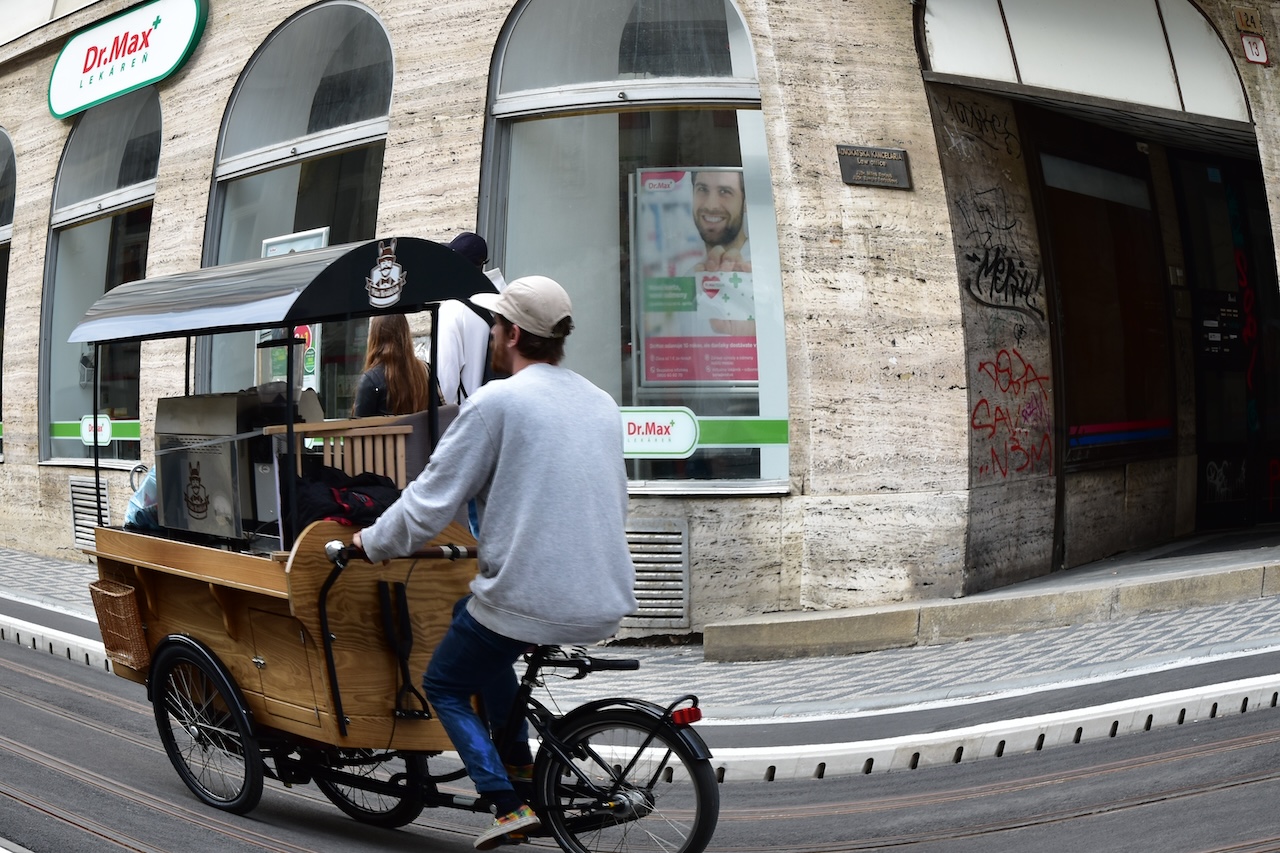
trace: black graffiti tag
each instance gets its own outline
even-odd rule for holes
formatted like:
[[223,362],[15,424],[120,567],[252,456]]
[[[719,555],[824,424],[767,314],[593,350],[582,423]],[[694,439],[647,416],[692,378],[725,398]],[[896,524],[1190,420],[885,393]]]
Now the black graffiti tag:
[[967,244],[989,247],[995,243],[995,238],[1010,235],[1019,227],[1020,221],[1013,211],[1007,194],[1002,187],[997,186],[959,196],[955,201],[955,207],[966,231],[963,235],[957,235],[962,245]]
[[979,104],[964,102],[948,96],[945,111],[951,115],[959,128],[973,138],[993,150],[1001,150],[1016,158],[1020,158],[1022,153],[1020,140],[1015,132],[1013,122],[1009,116],[994,112]]
[[1045,315],[1039,304],[1043,288],[1043,274],[1040,270],[1028,267],[1026,263],[1014,253],[1000,246],[984,248],[980,254],[975,250],[964,257],[977,266],[974,274],[965,281],[967,291],[979,303],[998,309],[1016,311],[1043,322]]

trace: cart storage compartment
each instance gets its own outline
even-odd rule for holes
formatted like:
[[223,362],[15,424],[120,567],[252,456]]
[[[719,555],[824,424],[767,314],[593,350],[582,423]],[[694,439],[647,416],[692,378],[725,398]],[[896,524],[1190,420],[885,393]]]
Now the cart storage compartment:
[[[266,425],[284,423],[289,416],[281,390],[270,385],[248,391],[159,399],[155,424],[158,513],[160,525],[171,530],[203,534],[232,541],[264,537],[272,547],[279,547],[278,519],[280,510],[274,448],[262,431]],[[322,416],[312,393],[304,394],[297,407],[303,411],[314,409],[310,417]]]

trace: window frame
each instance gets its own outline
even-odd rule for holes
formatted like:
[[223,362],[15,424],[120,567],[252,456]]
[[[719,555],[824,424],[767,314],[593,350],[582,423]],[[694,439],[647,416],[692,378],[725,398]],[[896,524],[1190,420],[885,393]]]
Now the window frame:
[[[53,389],[51,348],[61,343],[53,339],[54,312],[50,309],[58,295],[57,262],[61,235],[70,229],[96,221],[110,219],[138,207],[154,203],[157,181],[154,177],[58,208],[52,207],[57,199],[66,159],[76,138],[79,122],[93,111],[109,108],[116,99],[112,99],[83,112],[64,142],[55,179],[50,192],[50,211],[42,285],[40,324],[40,344],[37,365],[37,400],[38,464],[62,467],[90,467],[95,464],[94,457],[61,456],[55,453],[53,426],[56,421],[51,410]],[[127,470],[137,466],[137,459],[100,458],[98,462],[103,468]],[[127,97],[141,91],[150,91],[160,109],[159,94],[154,85],[118,97]],[[130,437],[113,439],[119,441],[141,441]],[[163,131],[156,143],[163,146]],[[161,132],[163,128],[163,113],[159,117]]]
[[[760,112],[762,107],[758,77],[695,77],[623,78],[525,90],[502,95],[499,90],[505,57],[519,17],[537,0],[523,0],[510,15],[496,43],[489,78],[489,87],[481,160],[477,218],[481,232],[487,235],[496,267],[501,265],[507,240],[507,210],[514,125],[522,120],[543,120],[579,114],[617,114],[629,111],[653,111],[698,108]],[[628,492],[633,495],[714,496],[791,494],[790,459],[791,438],[779,448],[788,455],[785,477],[749,479],[688,479],[628,480]],[[771,241],[776,246],[776,202],[774,198]],[[735,0],[726,0],[732,14],[743,16]],[[743,153],[743,169],[757,156]],[[791,423],[787,395],[785,421]],[[770,175],[766,152],[765,175]]]
[[[202,253],[202,266],[209,267],[231,262],[220,258],[228,187],[236,181],[372,145],[385,144],[390,132],[390,110],[394,98],[396,57],[394,40],[381,16],[368,6],[354,0],[329,0],[301,9],[277,26],[258,46],[238,77],[219,124],[218,139],[205,226],[205,241]],[[227,131],[237,108],[249,108],[241,101],[245,85],[259,62],[290,27],[306,16],[339,6],[357,9],[371,19],[382,31],[391,68],[391,83],[385,115],[317,131],[224,157]],[[202,336],[196,342],[194,353],[196,393],[208,393],[213,389],[215,349],[213,336]]]

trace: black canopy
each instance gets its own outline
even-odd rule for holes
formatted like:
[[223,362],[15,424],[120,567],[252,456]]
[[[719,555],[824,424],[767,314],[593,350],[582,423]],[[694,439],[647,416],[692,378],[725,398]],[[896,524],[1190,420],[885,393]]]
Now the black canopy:
[[329,247],[129,282],[112,289],[93,304],[69,336],[69,342],[102,342],[152,339],[269,328],[287,328],[299,324],[348,319],[384,313],[412,313],[444,300],[465,298],[479,292],[495,292],[493,283],[470,262],[446,246],[419,238],[399,237]]

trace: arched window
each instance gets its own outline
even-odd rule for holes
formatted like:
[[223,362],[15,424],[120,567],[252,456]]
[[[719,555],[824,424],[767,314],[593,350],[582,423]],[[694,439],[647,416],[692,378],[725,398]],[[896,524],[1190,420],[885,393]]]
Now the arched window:
[[[216,169],[217,186],[210,220],[210,264],[222,264],[256,258],[275,248],[310,248],[374,238],[393,71],[390,43],[384,26],[368,9],[357,3],[338,0],[309,7],[288,20],[268,38],[249,64],[238,83],[224,119]],[[303,384],[318,389],[326,414],[337,417],[350,412],[354,386],[362,369],[367,324],[362,322],[330,323],[310,335],[317,348],[313,358],[300,360],[309,368]],[[247,333],[214,337],[207,368],[212,390],[229,392],[283,376],[267,355],[255,365],[253,337]]]
[[1079,0],[1073,3],[1054,3],[1037,0],[926,0],[924,19],[928,62],[932,73],[1068,92],[1240,122],[1251,121],[1236,66],[1224,43],[1202,12],[1186,0]]
[[[4,324],[10,249],[13,225],[16,178],[16,165],[12,143],[7,133],[0,127],[0,366],[3,362]],[[0,374],[0,461],[3,461],[3,378]]]
[[787,398],[780,270],[770,174],[754,59],[742,16],[730,0],[524,0],[512,13],[501,36],[492,73],[480,218],[507,279],[541,273],[560,280],[573,298],[575,326],[565,363],[614,395],[629,420],[628,456],[633,488],[664,491],[694,488],[688,481],[733,481],[738,490],[778,491],[787,481]]
[[99,412],[110,419],[110,441],[99,450],[102,458],[139,459],[139,346],[136,342],[101,347],[96,361],[92,345],[66,343],[72,328],[99,296],[117,285],[144,277],[161,134],[160,106],[154,87],[146,87],[82,112],[66,144],[54,192],[51,250],[42,310],[45,346],[41,350],[41,458],[91,458],[94,449],[82,439],[81,421],[92,414],[95,378],[100,384]]

